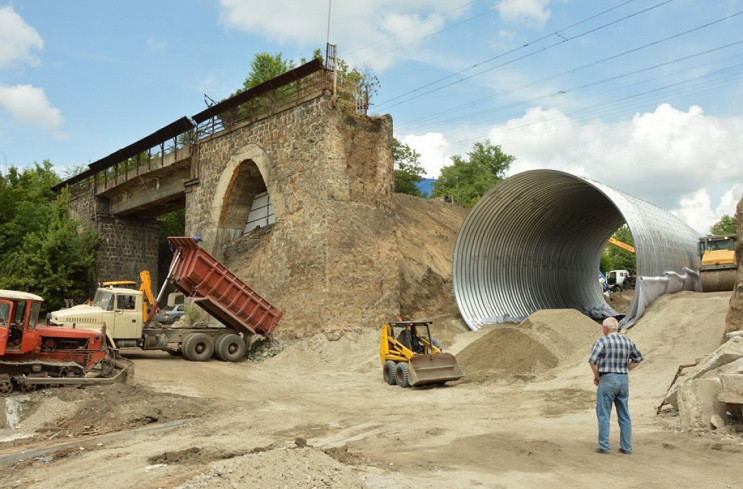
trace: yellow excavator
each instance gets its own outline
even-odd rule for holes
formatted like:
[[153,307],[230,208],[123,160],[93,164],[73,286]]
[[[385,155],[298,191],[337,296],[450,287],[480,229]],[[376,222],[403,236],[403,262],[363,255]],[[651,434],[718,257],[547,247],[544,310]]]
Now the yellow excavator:
[[443,352],[440,344],[431,336],[430,327],[432,321],[402,321],[386,323],[382,326],[380,342],[380,359],[383,370],[383,378],[387,384],[403,387],[414,387],[426,385],[440,385],[463,377],[463,373],[459,367],[454,355]]
[[703,292],[732,291],[735,285],[737,270],[736,250],[738,239],[737,234],[715,235],[699,238],[700,275]]

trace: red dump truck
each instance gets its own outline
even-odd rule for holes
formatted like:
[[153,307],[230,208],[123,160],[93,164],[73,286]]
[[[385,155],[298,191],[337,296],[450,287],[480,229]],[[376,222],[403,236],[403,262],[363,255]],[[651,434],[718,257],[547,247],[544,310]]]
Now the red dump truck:
[[[194,361],[207,361],[214,355],[224,361],[238,361],[244,357],[254,335],[269,336],[279,323],[282,312],[259,295],[211,255],[200,247],[196,237],[168,237],[174,252],[169,268],[168,276],[146,321],[143,321],[143,297],[141,291],[128,288],[106,287],[98,289],[92,304],[77,306],[52,313],[50,324],[73,328],[102,329],[105,323],[108,341],[118,349],[165,350],[174,354],[182,354],[186,359]],[[167,283],[171,284],[221,323],[222,327],[174,327],[153,322],[153,318]]]

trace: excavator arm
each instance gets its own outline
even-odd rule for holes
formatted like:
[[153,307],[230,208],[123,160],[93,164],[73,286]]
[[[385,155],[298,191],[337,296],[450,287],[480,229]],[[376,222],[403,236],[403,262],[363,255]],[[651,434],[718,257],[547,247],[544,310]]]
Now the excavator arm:
[[143,317],[143,321],[146,322],[148,318],[148,313],[150,308],[154,306],[155,300],[152,290],[151,277],[149,271],[144,270],[140,272],[140,285],[139,289],[143,295],[143,305],[142,309]]
[[613,245],[625,250],[631,253],[635,253],[635,248],[632,246],[617,239],[613,236],[611,237],[610,237],[608,242]]

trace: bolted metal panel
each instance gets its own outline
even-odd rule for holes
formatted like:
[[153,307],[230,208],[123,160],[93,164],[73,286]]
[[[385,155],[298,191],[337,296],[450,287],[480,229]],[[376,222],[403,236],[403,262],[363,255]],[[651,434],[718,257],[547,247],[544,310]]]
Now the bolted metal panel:
[[[598,284],[600,258],[610,236],[625,223],[630,227],[636,251],[638,276],[661,276],[668,271],[680,272],[684,267],[698,269],[697,233],[674,216],[660,208],[597,182],[555,170],[534,170],[515,175],[496,185],[473,207],[463,222],[456,241],[452,267],[454,291],[460,311],[470,329],[477,329],[483,324],[525,317],[540,309],[574,308],[584,312],[603,311],[608,315],[617,313],[606,305]],[[630,309],[635,307],[636,295]]]

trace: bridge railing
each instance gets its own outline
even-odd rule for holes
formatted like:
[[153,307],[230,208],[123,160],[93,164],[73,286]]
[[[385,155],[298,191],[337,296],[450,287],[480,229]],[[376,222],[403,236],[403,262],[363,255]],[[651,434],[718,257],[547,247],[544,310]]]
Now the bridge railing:
[[325,90],[331,91],[333,82],[332,73],[324,69],[318,60],[308,63],[213,106],[191,118],[197,125],[195,130],[190,136],[196,141],[209,137],[224,130],[229,130],[240,124],[247,122],[253,122],[267,115],[273,114],[297,105],[317,95]]

